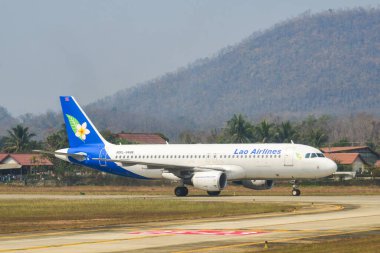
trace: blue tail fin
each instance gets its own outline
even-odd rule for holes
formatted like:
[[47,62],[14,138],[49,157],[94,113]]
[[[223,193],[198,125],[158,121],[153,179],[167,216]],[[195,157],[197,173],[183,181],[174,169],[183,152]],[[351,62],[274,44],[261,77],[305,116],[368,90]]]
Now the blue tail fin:
[[107,143],[103,137],[100,134],[93,124],[79,105],[76,101],[73,96],[61,96],[60,99],[64,119],[69,142],[71,148],[80,146],[86,144],[103,144],[103,145]]

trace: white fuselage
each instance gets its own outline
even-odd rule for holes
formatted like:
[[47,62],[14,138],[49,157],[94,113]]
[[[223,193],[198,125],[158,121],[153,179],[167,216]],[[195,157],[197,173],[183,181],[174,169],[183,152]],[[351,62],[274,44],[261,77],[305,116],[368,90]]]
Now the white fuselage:
[[[319,150],[309,146],[297,144],[187,144],[131,145],[116,145],[106,144],[104,154],[108,154],[111,159],[130,161],[138,161],[157,165],[153,166],[135,164],[137,165],[126,166],[121,163],[116,163],[120,166],[129,171],[147,178],[159,179],[163,178],[163,173],[168,166],[157,166],[161,164],[166,165],[184,166],[185,167],[192,166],[195,170],[204,166],[218,170],[222,168],[226,173],[228,180],[251,179],[288,179],[319,178],[331,175],[336,171],[336,164],[330,159],[323,157],[305,158],[306,153],[321,154]],[[107,161],[98,161],[103,166],[107,166]],[[98,158],[103,158],[101,153]]]

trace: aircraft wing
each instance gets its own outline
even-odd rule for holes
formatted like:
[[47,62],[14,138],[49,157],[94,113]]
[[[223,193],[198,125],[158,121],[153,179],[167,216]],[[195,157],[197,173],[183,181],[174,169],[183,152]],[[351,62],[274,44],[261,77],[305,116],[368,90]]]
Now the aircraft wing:
[[163,169],[161,168],[172,170],[194,170],[192,171],[201,170],[216,170],[223,171],[227,170],[222,166],[214,165],[206,166],[182,165],[166,163],[154,163],[143,161],[132,160],[118,159],[112,159],[96,158],[92,158],[92,160],[96,160],[110,162],[115,162],[122,163],[123,166],[131,166],[139,164],[140,165],[145,165],[150,169]]

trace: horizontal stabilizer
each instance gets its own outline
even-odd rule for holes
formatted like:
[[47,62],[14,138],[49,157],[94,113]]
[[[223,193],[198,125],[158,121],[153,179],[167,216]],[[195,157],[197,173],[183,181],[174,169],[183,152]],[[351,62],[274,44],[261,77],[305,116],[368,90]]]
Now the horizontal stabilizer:
[[61,152],[53,151],[55,152],[50,151],[38,150],[33,150],[33,152],[38,153],[52,155],[57,155],[62,156],[71,157],[79,161],[83,161],[86,160],[87,156],[87,154],[83,153],[69,153]]

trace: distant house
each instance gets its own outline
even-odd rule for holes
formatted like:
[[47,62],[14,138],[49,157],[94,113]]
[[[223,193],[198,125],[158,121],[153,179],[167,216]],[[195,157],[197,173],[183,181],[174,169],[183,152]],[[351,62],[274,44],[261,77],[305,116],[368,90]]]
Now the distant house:
[[340,153],[341,154],[346,153],[353,154],[351,153],[356,153],[360,154],[361,159],[363,159],[367,164],[372,166],[375,164],[377,160],[380,160],[380,156],[378,153],[367,146],[349,146],[347,147],[327,147],[321,148],[321,151],[326,154],[332,154],[332,153],[336,154]]
[[53,165],[49,160],[45,158],[38,154],[14,154],[0,153],[0,176],[8,176],[19,177],[20,175],[24,175],[31,172],[31,170],[39,166],[47,166],[52,167]]
[[120,133],[116,135],[118,136],[116,137],[127,140],[128,142],[140,144],[165,144],[167,143],[166,139],[164,139],[162,135],[153,133]]
[[350,172],[360,173],[365,170],[365,165],[369,165],[362,159],[361,154],[357,153],[325,153],[325,156],[335,161],[338,165],[338,171],[343,171],[345,167],[346,168],[346,172],[348,167]]

